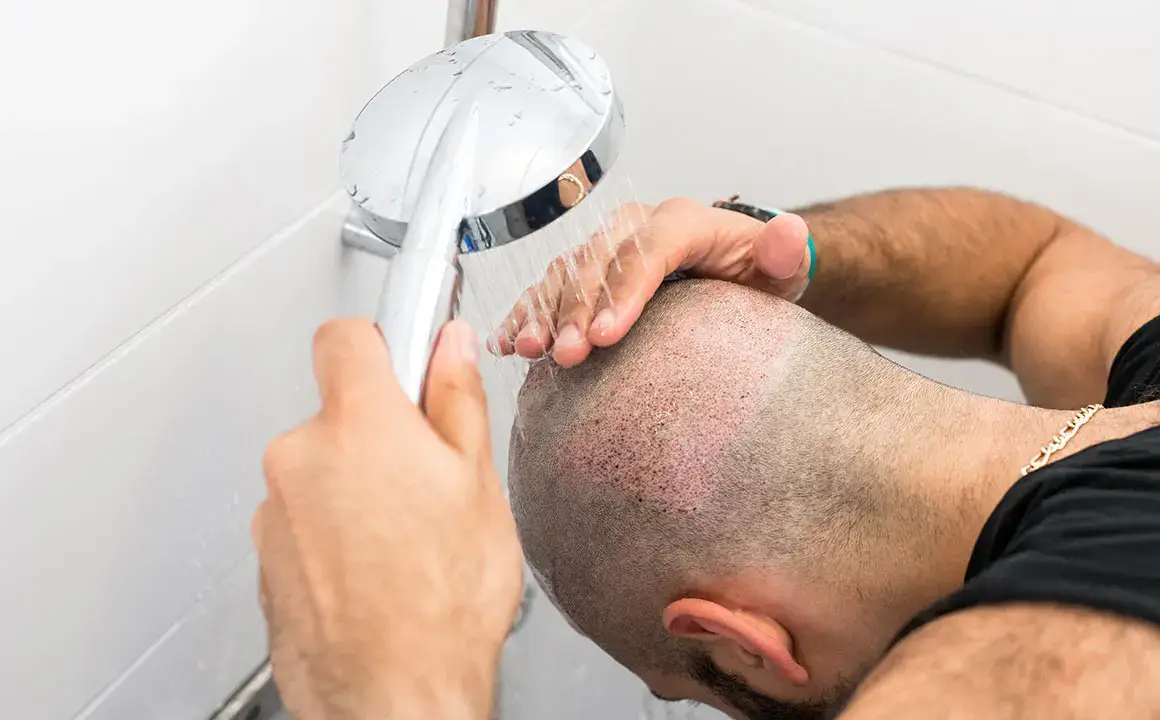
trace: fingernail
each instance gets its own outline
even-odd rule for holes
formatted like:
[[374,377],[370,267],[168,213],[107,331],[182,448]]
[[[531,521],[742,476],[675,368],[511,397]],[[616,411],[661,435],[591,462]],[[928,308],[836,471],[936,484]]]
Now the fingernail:
[[462,362],[473,365],[477,363],[479,358],[475,334],[469,325],[462,321],[455,321],[446,327],[451,330],[453,347]]
[[560,330],[556,342],[557,345],[572,346],[582,343],[582,337],[578,327],[572,324],[568,324]]
[[611,309],[604,309],[598,313],[593,324],[597,329],[598,333],[602,336],[610,331],[615,321],[615,315]]
[[538,335],[534,326],[529,324],[522,328],[517,337],[517,340],[521,338],[528,340],[538,340]]

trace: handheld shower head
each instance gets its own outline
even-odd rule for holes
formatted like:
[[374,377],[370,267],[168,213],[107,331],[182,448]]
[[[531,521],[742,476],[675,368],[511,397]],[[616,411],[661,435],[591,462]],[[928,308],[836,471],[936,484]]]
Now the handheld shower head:
[[618,156],[624,132],[623,113],[606,66],[596,52],[574,40],[549,32],[519,31],[473,38],[423,59],[391,81],[361,110],[341,153],[342,179],[356,206],[347,234],[350,243],[392,258],[377,318],[389,346],[396,375],[413,401],[419,399],[437,329],[453,315],[458,296],[458,254],[485,250],[519,240],[545,227],[585,200]]

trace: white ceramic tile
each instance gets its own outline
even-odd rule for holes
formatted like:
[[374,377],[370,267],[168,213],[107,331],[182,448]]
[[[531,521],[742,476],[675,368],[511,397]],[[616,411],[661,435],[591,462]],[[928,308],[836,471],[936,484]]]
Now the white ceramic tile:
[[[372,52],[380,69],[402,69],[441,38],[443,15],[422,26],[401,0],[371,3],[367,0],[208,0],[196,3],[160,3],[132,0],[101,2],[0,0],[0,209],[0,324],[5,328],[0,373],[15,380],[0,390],[0,430],[254,247],[338,189],[337,152],[351,120],[375,81],[366,64]],[[371,5],[379,15],[372,33],[362,19]],[[391,26],[384,8],[397,10],[401,21]]]
[[1148,0],[1069,0],[1047,3],[1036,0],[977,0],[973,2],[925,2],[921,0],[882,0],[874,3],[855,0],[746,0],[756,6],[796,20],[832,30],[902,54],[971,75],[1156,138],[1160,138],[1160,96],[1145,89],[1152,69],[1160,65],[1160,52],[1154,40],[1160,33],[1160,6]]
[[[0,593],[0,704],[11,717],[67,719],[96,699],[121,707],[169,707],[170,712],[133,717],[202,718],[250,671],[261,655],[258,615],[239,609],[239,592],[253,605],[252,584],[235,576],[250,563],[249,517],[264,493],[260,462],[265,444],[277,433],[310,414],[316,406],[310,351],[311,334],[328,316],[372,308],[379,288],[361,283],[357,263],[368,260],[343,254],[338,235],[345,198],[335,198],[302,224],[271,240],[170,314],[141,332],[135,340],[32,417],[0,438],[0,570],[5,586],[21,591]],[[188,690],[165,698],[172,691],[136,681],[170,675],[188,682]],[[199,607],[222,614],[198,620]]]
[[251,554],[221,579],[213,591],[192,607],[127,671],[110,687],[93,699],[76,720],[124,720],[128,718],[204,719],[247,678],[266,656],[266,629],[255,599],[258,592],[258,571],[256,558]]

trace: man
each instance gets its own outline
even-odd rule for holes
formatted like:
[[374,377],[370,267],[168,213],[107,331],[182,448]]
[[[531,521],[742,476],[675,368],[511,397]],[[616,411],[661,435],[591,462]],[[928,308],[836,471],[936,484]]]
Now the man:
[[[521,395],[520,426],[513,434],[509,484],[524,550],[543,587],[576,627],[645,680],[658,696],[695,699],[747,717],[819,717],[843,700],[908,622],[945,597],[920,623],[954,609],[1021,600],[1051,601],[1105,609],[1160,623],[1160,555],[1115,575],[1114,554],[1160,551],[1160,454],[1153,455],[1154,474],[1100,494],[1088,486],[1111,486],[1138,461],[1118,454],[1160,453],[1160,431],[1125,439],[1160,424],[1160,406],[1055,411],[1005,403],[940,386],[890,363],[860,341],[790,304],[749,288],[685,280],[661,290],[629,336],[570,371],[536,364]],[[1011,358],[1024,388],[1047,407],[1136,403],[1160,371],[1160,326],[1112,365],[1129,334],[1157,310],[1148,263],[1043,210],[1001,197],[966,191],[885,193],[803,212],[827,265],[802,302],[875,341],[918,352]],[[550,274],[539,293],[569,304],[558,322],[584,328],[611,307],[635,317],[630,302],[595,301],[590,315],[581,298],[601,295],[598,283],[581,293],[566,286],[567,276]],[[674,268],[661,251],[640,257],[629,243],[618,267],[598,258],[613,274],[609,291],[642,286],[624,275],[649,272],[653,282]],[[1072,419],[1078,432],[1049,458],[1056,461],[1104,441],[1120,441],[1037,472],[1013,490],[1020,469]],[[778,248],[804,244],[804,232],[783,222],[754,232],[781,232]],[[1088,545],[1061,536],[1035,542],[1036,533],[1093,533]],[[511,347],[535,354],[526,322]],[[1060,516],[1034,523],[1029,519],[1054,503]],[[837,272],[853,258],[859,271],[838,284]],[[1099,289],[1077,296],[1075,272]],[[1085,517],[1093,512],[1121,516],[1105,525]],[[600,278],[602,270],[576,274],[571,283]],[[610,339],[595,332],[589,345],[608,345]],[[783,267],[800,278],[803,267]]]
[[[502,510],[487,457],[486,418],[469,335],[459,323],[445,328],[433,359],[423,418],[389,377],[383,346],[370,323],[347,321],[326,326],[316,340],[316,364],[323,406],[320,414],[271,445],[265,466],[271,495],[254,519],[276,678],[297,718],[486,718],[497,653],[519,596],[519,573],[510,519]],[[973,550],[966,587],[920,618],[863,683],[842,717],[1148,717],[1160,704],[1160,638],[1154,627],[1156,431],[1145,431],[1038,469],[1003,497]],[[803,300],[808,308],[868,340],[924,350],[1006,357],[1035,402],[1073,406],[1101,393],[1111,359],[1123,345],[1108,396],[1124,403],[1145,398],[1140,389],[1156,380],[1155,322],[1124,342],[1160,311],[1155,266],[1037,208],[978,192],[918,192],[857,199],[807,214],[818,245],[818,271]],[[646,235],[647,262],[609,264],[610,308],[591,292],[564,317],[588,324],[568,349],[576,357],[619,340],[666,273],[676,269],[733,280],[795,298],[809,273],[801,220],[787,215],[766,224],[682,202],[656,208]],[[758,634],[762,642],[733,656],[780,672],[789,683],[818,682],[786,636]],[[668,622],[669,629],[714,632],[688,604]],[[1099,412],[1069,442],[1104,432]],[[583,272],[585,282],[606,269]]]

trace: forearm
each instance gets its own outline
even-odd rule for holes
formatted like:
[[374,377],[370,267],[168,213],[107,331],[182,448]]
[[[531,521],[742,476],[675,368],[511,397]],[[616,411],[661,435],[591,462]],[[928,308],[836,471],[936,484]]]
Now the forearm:
[[1040,405],[1068,407],[1102,400],[1107,371],[1117,349],[1133,330],[1160,310],[1160,284],[1150,284],[1155,265],[1045,208],[1002,195],[970,189],[894,190],[799,210],[812,230],[819,253],[819,269],[801,304],[822,317],[873,344],[929,355],[984,358],[1004,363],[1016,373],[1030,402]]
[[993,720],[1028,718],[1092,719],[1152,717],[1160,703],[1160,633],[1153,626],[1093,611],[1045,605],[1028,605],[983,608],[954,614],[921,629],[890,652],[879,667],[865,680],[839,720],[916,720],[928,718],[987,718]]
[[999,359],[1007,313],[1019,283],[1036,258],[1058,233],[1062,219],[1049,211],[1002,195],[967,189],[897,190],[855,197],[798,211],[809,225],[818,249],[819,269],[801,303],[820,316],[871,343],[923,354]]

